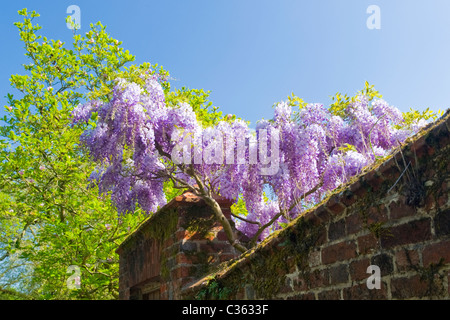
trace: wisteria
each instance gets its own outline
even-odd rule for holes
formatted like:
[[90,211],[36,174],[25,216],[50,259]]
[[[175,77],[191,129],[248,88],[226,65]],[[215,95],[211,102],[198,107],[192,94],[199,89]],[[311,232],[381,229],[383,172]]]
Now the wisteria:
[[372,99],[362,94],[346,106],[343,115],[338,116],[321,104],[308,104],[295,111],[287,101],[276,104],[273,120],[259,120],[254,131],[242,120],[225,120],[207,128],[201,125],[189,104],[183,103],[173,107],[166,104],[164,91],[157,76],[145,75],[145,87],[118,79],[110,102],[91,101],[77,107],[73,113],[73,123],[86,123],[96,115],[95,124],[82,135],[81,139],[98,165],[98,170],[92,174],[92,179],[98,182],[101,192],[110,192],[120,214],[133,211],[137,204],[146,212],[153,212],[166,203],[163,188],[164,181],[172,181],[175,187],[190,189],[211,202],[214,194],[236,201],[242,196],[249,214],[244,219],[234,218],[237,228],[250,238],[258,241],[298,215],[306,208],[321,200],[324,196],[380,157],[386,156],[391,150],[420,129],[426,122],[421,121],[405,126],[401,111],[379,98]]

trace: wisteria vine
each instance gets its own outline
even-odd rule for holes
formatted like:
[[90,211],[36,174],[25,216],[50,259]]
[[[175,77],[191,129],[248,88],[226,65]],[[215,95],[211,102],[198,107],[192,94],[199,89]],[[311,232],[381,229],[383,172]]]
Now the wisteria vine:
[[[276,105],[273,119],[259,121],[254,131],[243,120],[223,121],[212,127],[202,127],[191,107],[186,102],[173,107],[166,104],[163,88],[157,75],[146,75],[142,78],[146,81],[144,86],[118,79],[110,102],[90,101],[73,109],[73,123],[87,123],[94,118],[94,124],[82,134],[81,140],[99,166],[92,176],[98,183],[101,192],[110,192],[120,214],[135,210],[137,203],[145,212],[154,212],[166,203],[163,187],[164,182],[170,180],[179,188],[190,188],[214,207],[214,194],[236,201],[241,197],[244,201],[249,214],[241,219],[235,218],[236,227],[256,243],[268,235],[270,231],[279,228],[302,212],[305,207],[318,202],[330,191],[344,183],[378,158],[386,155],[425,124],[422,120],[406,126],[401,112],[380,98],[372,99],[362,93],[344,109],[342,115],[336,115],[321,104],[308,104],[301,107],[295,114],[291,104],[285,101]],[[252,153],[255,141],[263,134],[267,145],[263,152]],[[262,174],[269,161],[276,161],[276,170],[270,174]],[[234,245],[237,241],[230,233],[229,239]]]

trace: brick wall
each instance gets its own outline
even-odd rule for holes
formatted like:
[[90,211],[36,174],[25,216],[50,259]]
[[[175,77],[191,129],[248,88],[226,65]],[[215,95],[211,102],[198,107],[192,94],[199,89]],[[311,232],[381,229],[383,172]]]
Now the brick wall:
[[[238,256],[235,250],[228,242],[221,225],[212,221],[212,210],[200,199],[188,191],[174,199],[148,219],[129,237],[124,241],[116,251],[119,255],[119,299],[176,299],[180,297],[182,287],[209,272],[220,263]],[[216,198],[226,218],[231,219],[230,202],[223,199]]]
[[[449,199],[450,181],[450,149],[449,145],[450,117],[448,113],[445,117],[424,130],[382,163],[377,164],[335,192],[314,209],[307,212],[283,230],[276,233],[255,248],[237,258],[224,263],[219,270],[183,287],[180,298],[215,299],[388,299],[450,299],[450,203]],[[381,274],[380,288],[369,289],[368,282],[373,283],[368,266],[378,266]]]

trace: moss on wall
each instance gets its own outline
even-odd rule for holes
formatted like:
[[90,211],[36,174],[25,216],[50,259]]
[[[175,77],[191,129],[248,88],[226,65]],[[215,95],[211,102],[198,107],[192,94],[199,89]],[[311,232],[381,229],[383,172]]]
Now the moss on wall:
[[[222,268],[208,277],[206,285],[196,294],[195,299],[227,299],[234,296],[246,284],[251,283],[256,294],[257,298],[268,299],[273,298],[279,291],[286,281],[286,274],[296,266],[301,273],[306,274],[309,272],[308,258],[311,250],[315,245],[318,239],[320,231],[322,230],[320,226],[314,226],[311,222],[307,222],[303,217],[299,217],[285,229],[278,232],[271,237],[276,236],[285,241],[275,244],[271,243],[268,239],[257,247],[243,254],[238,260],[230,261],[222,265]],[[221,275],[228,270],[233,270],[226,277],[226,281],[222,280]],[[245,260],[245,264],[240,263]]]
[[176,232],[178,220],[178,212],[177,208],[172,208],[161,212],[157,212],[151,219],[147,225],[143,228],[142,233],[147,237],[153,239],[157,241],[162,242],[172,236]]
[[[448,129],[440,121],[431,126],[427,127],[414,137],[408,139],[399,149],[365,169],[359,176],[354,177],[345,185],[341,186],[328,195],[316,207],[330,203],[330,211],[335,212],[330,221],[321,221],[329,226],[347,214],[358,214],[362,223],[362,231],[367,230],[379,240],[392,235],[389,226],[395,227],[424,216],[424,210],[415,210],[422,207],[426,201],[435,203],[431,213],[435,218],[431,225],[436,229],[436,236],[448,236],[448,226],[438,230],[439,225],[448,222],[446,211],[440,218],[441,207],[448,202],[448,190],[450,149],[448,145]],[[187,293],[198,299],[226,299],[242,297],[244,290],[250,286],[255,293],[254,298],[270,299],[276,297],[286,297],[285,292],[290,297],[295,297],[295,288],[289,280],[302,276],[308,286],[309,274],[315,270],[322,270],[322,266],[309,267],[309,256],[325,226],[315,226],[301,218],[296,220],[285,229],[277,232],[254,248],[242,254],[239,258],[224,264],[218,270],[191,287]],[[353,268],[358,268],[369,258],[370,263],[383,264],[385,272],[395,280],[403,277],[412,281],[419,275],[421,280],[427,284],[426,295],[440,295],[443,289],[447,290],[449,280],[444,277],[448,271],[448,264],[439,263],[411,268],[416,272],[398,273],[395,267],[397,245],[392,249],[385,249],[380,246],[377,255],[371,258],[367,254],[354,253],[358,256],[339,262],[347,272],[355,272],[352,276],[348,273],[345,290],[341,291],[340,296],[345,298],[348,293],[357,293],[362,283],[353,284],[354,278],[360,277]],[[413,209],[405,213],[397,211],[395,206],[391,207],[392,200],[402,206],[406,205]],[[356,233],[354,229],[347,235],[353,241],[362,234],[365,238],[366,232]],[[390,296],[390,292],[379,291],[381,299]],[[346,203],[346,211],[339,211],[339,205]],[[420,241],[436,241],[436,239],[428,240],[428,236],[423,236]],[[330,288],[333,284],[331,274],[328,279]],[[329,215],[323,214],[319,219],[328,219]],[[352,268],[347,267],[350,260],[353,264]],[[338,205],[336,210],[331,209],[333,205]],[[353,194],[347,189],[356,190]],[[408,243],[411,248],[417,245]]]
[[206,207],[193,206],[187,208],[185,213],[183,216],[183,222],[180,226],[191,234],[199,238],[210,239],[216,235],[211,231],[215,223],[215,220],[211,211]]

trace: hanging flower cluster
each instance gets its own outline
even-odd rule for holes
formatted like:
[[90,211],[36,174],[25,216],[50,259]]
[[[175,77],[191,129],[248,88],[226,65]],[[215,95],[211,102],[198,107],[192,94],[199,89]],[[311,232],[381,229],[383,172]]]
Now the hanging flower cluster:
[[[250,237],[257,233],[260,226],[272,222],[272,230],[296,216],[307,206],[318,202],[328,192],[345,182],[379,157],[385,156],[393,148],[420,129],[424,122],[417,122],[407,127],[403,125],[402,113],[382,99],[369,100],[367,96],[360,95],[345,108],[343,116],[334,115],[321,104],[306,104],[295,115],[289,102],[281,102],[275,108],[273,119],[259,121],[254,131],[243,120],[223,121],[211,127],[203,128],[191,107],[184,102],[174,107],[166,105],[164,92],[157,76],[145,75],[145,87],[119,79],[115,85],[112,98],[109,102],[91,101],[77,107],[73,112],[73,123],[88,122],[96,114],[96,124],[82,135],[81,140],[100,167],[91,177],[99,182],[100,192],[110,192],[113,200],[121,214],[134,210],[137,203],[146,212],[153,212],[166,203],[163,188],[164,181],[171,180],[180,186],[194,186],[199,178],[211,192],[236,201],[242,196],[249,213],[246,218],[260,224],[236,220],[237,227]],[[258,238],[263,239],[270,232],[268,228],[259,233]],[[263,199],[264,192],[272,194],[271,200]]]

